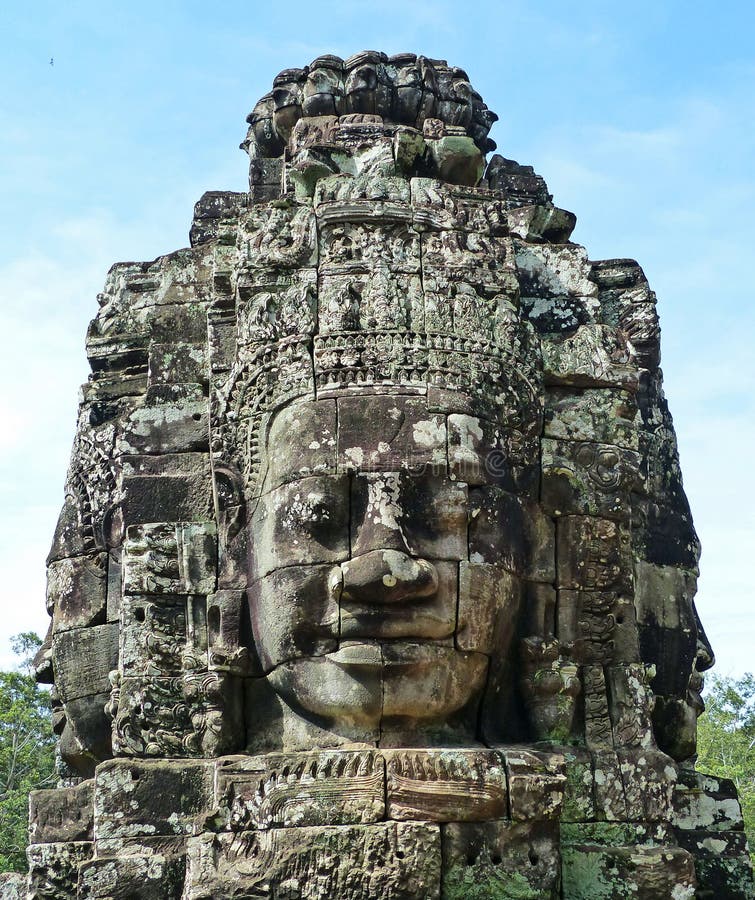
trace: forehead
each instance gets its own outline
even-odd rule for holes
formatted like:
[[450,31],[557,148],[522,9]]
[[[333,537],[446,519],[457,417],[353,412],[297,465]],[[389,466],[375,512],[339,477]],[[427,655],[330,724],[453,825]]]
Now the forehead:
[[313,475],[355,472],[425,472],[475,483],[480,480],[478,470],[493,449],[503,450],[517,432],[505,424],[471,414],[471,406],[466,395],[443,391],[441,396],[389,394],[358,394],[318,399],[298,400],[275,412],[268,421],[261,440],[262,491],[266,492],[284,483]]

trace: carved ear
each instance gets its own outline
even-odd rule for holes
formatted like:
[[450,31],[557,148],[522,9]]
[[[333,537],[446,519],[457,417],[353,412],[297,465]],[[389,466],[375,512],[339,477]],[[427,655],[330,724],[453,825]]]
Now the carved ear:
[[124,520],[123,507],[121,503],[110,504],[103,516],[102,521],[99,527],[99,536],[103,547],[109,550],[121,546],[125,535],[125,524]]
[[243,480],[239,471],[235,467],[221,463],[212,465],[212,483],[213,499],[215,503],[215,515],[219,519],[221,513],[234,507],[244,505],[244,499]]
[[242,476],[235,467],[223,464],[213,465],[213,497],[216,517],[219,528],[224,526],[227,528],[232,523],[236,531],[227,535],[230,540],[238,533],[239,522],[244,520],[242,515],[240,519],[238,513],[242,513],[245,505]]

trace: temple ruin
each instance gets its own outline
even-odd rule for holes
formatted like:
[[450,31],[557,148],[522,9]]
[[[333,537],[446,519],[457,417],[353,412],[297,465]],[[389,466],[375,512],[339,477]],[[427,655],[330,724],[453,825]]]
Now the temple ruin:
[[753,883],[734,785],[694,770],[702,673],[714,660],[694,607],[699,548],[682,482],[672,421],[663,395],[656,298],[635,260],[594,260],[570,239],[576,216],[554,205],[542,176],[493,152],[491,113],[462,70],[422,56],[362,52],[346,60],[329,55],[281,73],[248,117],[249,192],[207,192],[196,205],[189,247],[145,263],[117,263],[109,273],[85,342],[93,374],[84,384],[64,503],[48,560],[49,635],[36,661],[38,680],[52,685],[54,726],[60,740],[59,787],[31,794],[28,898],[86,900],[429,900],[750,897]]

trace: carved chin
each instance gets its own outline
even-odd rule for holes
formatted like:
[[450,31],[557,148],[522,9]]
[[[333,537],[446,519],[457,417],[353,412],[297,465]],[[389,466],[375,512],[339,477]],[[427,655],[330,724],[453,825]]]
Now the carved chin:
[[337,723],[374,728],[384,720],[418,724],[441,724],[477,696],[484,685],[488,659],[482,654],[457,651],[453,647],[423,643],[387,642],[354,642],[324,656],[307,658],[280,665],[268,675],[268,680],[279,695],[292,707]]

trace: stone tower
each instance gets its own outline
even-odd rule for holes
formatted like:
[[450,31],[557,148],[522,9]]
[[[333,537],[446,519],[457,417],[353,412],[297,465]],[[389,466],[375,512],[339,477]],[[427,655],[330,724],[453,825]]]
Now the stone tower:
[[248,118],[249,193],[206,193],[196,206],[189,247],[150,262],[113,265],[86,339],[92,373],[83,393],[62,511],[48,562],[49,635],[37,661],[39,680],[53,684],[55,730],[60,736],[60,787],[32,794],[29,897],[167,900],[427,900],[431,898],[638,898],[749,897],[752,883],[734,786],[694,771],[695,734],[703,672],[714,660],[693,607],[699,547],[682,487],[673,427],[662,392],[656,298],[634,260],[593,261],[570,238],[576,217],[553,205],[546,184],[532,169],[494,154],[488,132],[495,119],[462,70],[424,57],[363,52],[345,61],[331,55],[281,73]]

